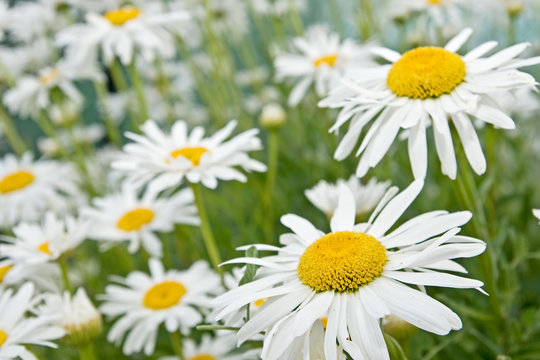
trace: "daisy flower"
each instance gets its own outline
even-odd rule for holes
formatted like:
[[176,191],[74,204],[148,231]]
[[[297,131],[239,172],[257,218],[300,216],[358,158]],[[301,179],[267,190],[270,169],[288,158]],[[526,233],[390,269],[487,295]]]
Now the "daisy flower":
[[390,181],[380,182],[373,178],[366,184],[362,184],[359,178],[353,175],[348,180],[338,179],[336,183],[332,184],[322,180],[312,188],[305,191],[305,195],[311,203],[324,213],[331,219],[338,205],[339,191],[341,184],[347,185],[354,196],[356,207],[356,217],[359,218],[374,209],[387,190],[390,185]]
[[146,192],[143,196],[139,196],[136,190],[125,185],[120,192],[93,200],[93,208],[83,209],[83,216],[93,224],[92,238],[97,240],[118,242],[119,241],[129,241],[128,252],[135,253],[141,245],[153,257],[162,257],[162,244],[155,232],[160,232],[164,233],[172,231],[174,224],[181,224],[198,225],[200,221],[196,212],[196,208],[193,203],[194,197],[191,189],[183,189],[173,196],[158,200],[156,193]]
[[78,178],[76,171],[70,164],[47,160],[34,161],[31,154],[27,153],[18,160],[14,155],[9,154],[0,159],[0,227],[8,227],[20,221],[37,221],[47,209],[59,213],[67,210],[71,207],[73,198],[77,198],[79,191],[77,184]]
[[213,294],[220,286],[219,277],[202,261],[195,262],[187,271],[170,270],[165,272],[163,265],[156,259],[149,260],[150,275],[137,271],[131,273],[124,279],[115,279],[120,285],[108,285],[103,299],[105,303],[99,309],[106,315],[112,317],[122,316],[110,329],[107,337],[109,341],[119,345],[126,334],[122,352],[127,355],[144,350],[145,355],[151,355],[154,351],[159,326],[163,323],[168,332],[180,331],[185,332],[202,321],[202,314],[194,308],[203,309],[208,308],[210,300],[209,294]]
[[181,11],[165,12],[156,2],[148,2],[148,4],[137,7],[131,5],[109,10],[103,14],[91,12],[86,14],[86,23],[72,25],[60,31],[56,37],[56,45],[67,48],[68,58],[78,64],[83,63],[89,58],[93,58],[100,52],[106,64],[110,64],[117,56],[124,65],[130,64],[133,60],[136,53],[140,55],[148,61],[152,61],[157,56],[161,58],[168,58],[173,56],[175,52],[174,37],[166,27],[185,23],[189,18],[189,13]]
[[39,291],[52,292],[57,292],[61,289],[60,282],[61,276],[59,267],[57,265],[50,263],[31,264],[23,263],[19,263],[15,264],[11,259],[7,258],[0,261],[0,290],[10,287],[19,288],[21,284],[28,282],[32,282]]
[[456,54],[472,33],[472,29],[466,29],[449,41],[445,47],[422,47],[411,50],[402,55],[390,49],[378,48],[373,51],[393,63],[359,72],[352,78],[344,80],[344,85],[319,104],[342,109],[330,131],[336,131],[346,122],[350,120],[349,129],[341,141],[333,157],[341,161],[352,152],[365,125],[371,121],[372,125],[365,135],[356,155],[361,155],[356,174],[362,178],[370,168],[378,164],[398,134],[400,128],[407,129],[409,156],[415,178],[422,179],[426,176],[427,161],[426,128],[432,124],[436,150],[442,165],[442,172],[452,179],[456,178],[457,166],[449,123],[453,123],[461,140],[468,160],[476,173],[481,175],[486,169],[486,161],[479,141],[471,121],[471,117],[504,129],[513,129],[515,125],[512,119],[499,109],[497,104],[491,100],[491,94],[524,87],[534,88],[536,82],[531,75],[518,71],[518,68],[540,63],[540,57],[525,59],[515,59],[530,45],[526,43],[518,44],[487,57],[482,57],[496,46],[496,42],[483,43],[463,56]]
[[147,183],[155,191],[160,191],[166,188],[179,185],[184,178],[191,183],[200,183],[209,188],[216,188],[219,180],[236,180],[244,182],[247,180],[245,175],[235,168],[239,167],[246,171],[266,171],[266,166],[260,162],[250,158],[248,152],[262,149],[261,140],[257,137],[258,129],[252,129],[244,132],[226,141],[236,126],[236,120],[230,121],[225,127],[209,137],[204,138],[204,129],[198,125],[188,134],[187,124],[183,121],[178,121],[172,126],[171,135],[166,135],[160,130],[154,121],[149,120],[141,127],[145,136],[127,132],[126,137],[136,142],[124,146],[125,156],[112,164],[113,168],[126,172],[129,181],[137,186],[141,186]]
[[532,211],[534,216],[540,221],[540,209],[533,209]]
[[360,67],[373,65],[370,54],[365,47],[361,47],[349,39],[341,41],[338,34],[331,32],[325,25],[316,25],[307,30],[305,37],[294,38],[293,43],[296,53],[285,53],[277,56],[275,60],[276,77],[279,81],[290,79],[296,83],[289,96],[289,106],[295,106],[302,100],[310,86],[314,84],[316,93],[320,96],[326,96],[330,90],[338,84],[341,77],[348,71]]
[[390,359],[378,321],[391,313],[424,330],[441,335],[461,328],[462,324],[458,316],[446,306],[422,292],[406,285],[431,286],[480,289],[482,282],[447,273],[445,271],[466,272],[464,268],[451,259],[476,256],[485,250],[485,242],[458,234],[461,226],[471,218],[470,212],[448,213],[444,211],[434,211],[420,215],[406,222],[391,232],[387,232],[421,191],[424,182],[417,180],[397,196],[395,187],[390,188],[378,205],[368,222],[355,225],[355,204],[353,195],[347,186],[341,185],[338,206],[330,222],[331,233],[325,233],[315,228],[307,219],[291,214],[283,216],[280,222],[294,232],[280,236],[281,247],[266,245],[253,245],[259,250],[277,251],[277,255],[260,258],[243,257],[223,263],[246,263],[260,266],[254,281],[227,292],[214,300],[215,316],[218,320],[257,299],[269,298],[257,314],[242,326],[236,335],[240,344],[262,331],[266,331],[261,358],[268,360],[281,359],[285,350],[297,339],[304,339],[304,345],[315,321],[327,317],[327,324],[324,339],[324,353],[327,360],[337,360],[336,340],[353,359]]
[[26,349],[24,345],[38,345],[56,348],[56,345],[50,341],[60,338],[65,334],[62,328],[52,325],[52,317],[48,315],[33,317],[25,317],[25,314],[31,309],[34,292],[34,287],[32,283],[26,283],[15,293],[11,290],[0,292],[0,359],[11,359],[20,358],[23,360],[34,360],[37,358]]
[[72,251],[84,241],[89,231],[88,222],[79,220],[67,215],[64,220],[60,220],[53,212],[47,212],[40,223],[30,223],[22,222],[13,228],[14,237],[2,237],[8,244],[0,244],[0,253],[14,264],[41,264],[57,260],[59,257]]
[[251,0],[253,10],[257,13],[268,16],[279,17],[288,16],[292,11],[303,12],[307,9],[307,1],[305,0]]

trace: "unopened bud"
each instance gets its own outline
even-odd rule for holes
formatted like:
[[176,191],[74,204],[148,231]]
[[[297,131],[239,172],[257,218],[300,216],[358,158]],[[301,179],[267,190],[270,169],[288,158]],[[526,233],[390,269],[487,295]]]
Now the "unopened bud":
[[387,315],[383,320],[383,328],[385,332],[400,342],[406,340],[410,339],[416,332],[417,328],[411,324],[394,315]]
[[262,127],[269,128],[275,128],[279,127],[285,123],[287,119],[287,115],[283,108],[280,104],[276,103],[269,103],[263,107],[259,120]]

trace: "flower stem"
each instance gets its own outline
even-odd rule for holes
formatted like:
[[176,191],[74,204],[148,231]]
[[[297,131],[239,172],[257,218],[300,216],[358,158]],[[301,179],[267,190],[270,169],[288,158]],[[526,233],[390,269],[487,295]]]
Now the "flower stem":
[[58,264],[60,268],[65,288],[70,293],[72,293],[72,288],[69,280],[67,264],[65,258],[61,257],[58,260]]
[[95,360],[97,359],[94,348],[92,343],[91,342],[87,344],[79,347],[80,359],[83,360]]
[[175,354],[179,359],[184,360],[185,358],[183,354],[182,347],[182,343],[180,334],[179,330],[174,332],[169,332],[171,344],[173,348],[173,350]]
[[139,125],[143,123],[149,118],[148,112],[147,105],[144,93],[143,83],[135,65],[135,61],[132,61],[128,68],[133,87],[135,91],[138,103],[139,103],[140,109],[139,121],[138,123]]
[[223,270],[218,266],[222,261],[219,252],[211,227],[209,221],[205,208],[201,190],[201,185],[192,183],[191,186],[193,190],[196,204],[198,211],[199,216],[201,220],[201,230],[203,238],[210,260],[212,264],[215,269],[220,275],[223,279]]
[[0,105],[0,118],[6,137],[15,153],[20,156],[29,149],[24,141],[20,136],[12,119],[2,105]]
[[264,196],[264,204],[267,222],[266,224],[268,242],[272,242],[274,229],[273,228],[274,221],[273,206],[273,195],[276,178],[279,159],[279,136],[278,129],[270,129],[268,136],[268,170],[266,180]]

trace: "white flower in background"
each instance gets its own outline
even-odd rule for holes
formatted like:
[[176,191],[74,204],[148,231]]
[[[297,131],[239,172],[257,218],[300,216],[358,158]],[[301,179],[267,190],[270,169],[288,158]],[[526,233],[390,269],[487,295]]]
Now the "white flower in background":
[[65,334],[62,328],[52,325],[52,317],[49,315],[45,315],[33,317],[26,317],[27,312],[31,310],[34,292],[34,287],[32,283],[26,283],[15,293],[11,290],[7,290],[0,292],[0,359],[11,359],[34,360],[37,358],[23,345],[38,345],[56,348],[56,346],[51,340],[59,339]]
[[360,217],[373,210],[384,195],[390,185],[390,181],[380,182],[375,178],[370,179],[367,184],[362,184],[359,178],[353,175],[348,180],[338,179],[336,183],[332,184],[322,180],[312,188],[305,191],[306,196],[310,202],[330,218],[332,217],[338,205],[339,193],[339,189],[342,184],[348,185],[354,197],[356,206],[356,217]]
[[84,63],[89,58],[95,58],[100,52],[106,64],[110,64],[117,56],[124,65],[130,64],[137,53],[148,61],[152,61],[157,56],[161,58],[171,58],[175,53],[175,46],[173,34],[166,27],[172,25],[179,26],[189,20],[189,13],[180,11],[164,12],[159,4],[147,2],[148,6],[124,6],[119,8],[111,9],[103,14],[93,13],[86,14],[86,23],[72,25],[59,32],[56,37],[57,46],[67,46],[68,59],[78,64]]
[[193,12],[204,21],[204,16],[209,16],[210,20],[210,25],[214,33],[221,37],[227,38],[235,40],[239,40],[249,32],[249,20],[246,2],[241,0],[208,0],[208,13],[206,8],[200,5],[200,1],[194,1]]
[[372,56],[365,48],[358,45],[351,39],[341,41],[338,34],[331,32],[325,25],[316,25],[309,28],[303,38],[298,37],[293,40],[294,49],[300,53],[285,53],[278,55],[275,60],[276,78],[281,81],[290,79],[296,83],[289,97],[289,105],[296,106],[303,98],[310,86],[314,84],[315,90],[318,96],[326,96],[331,89],[338,85],[341,78],[344,74],[357,68],[375,65],[375,63],[371,60]]
[[12,259],[3,259],[0,263],[0,290],[10,287],[19,288],[21,284],[28,281],[34,283],[37,289],[41,291],[52,292],[56,292],[60,291],[60,282],[61,276],[59,267],[55,264],[50,263],[34,264],[33,265],[22,263],[15,264]]
[[260,125],[264,128],[270,129],[282,126],[287,120],[287,115],[285,111],[282,106],[278,103],[268,103],[263,107],[260,115],[259,116],[259,121]]
[[66,334],[63,340],[77,346],[82,346],[101,334],[102,330],[102,321],[100,313],[92,303],[85,292],[84,288],[79,288],[72,297],[67,291],[62,294],[50,293],[45,293],[40,296],[43,303],[37,306],[36,313],[44,315],[48,315],[54,318],[54,323],[58,326],[64,329]]
[[0,46],[0,63],[3,65],[0,68],[0,79],[5,79],[7,84],[14,81],[14,80],[24,76],[25,73],[35,73],[52,62],[52,50],[46,39],[40,38],[29,44],[13,47],[9,46]]
[[[72,134],[71,135],[65,130],[58,130],[57,135],[64,149],[72,150],[74,147],[74,143],[84,146],[92,146],[104,138],[105,134],[105,130],[103,125],[99,123],[95,123],[87,125],[74,125],[71,130]],[[44,138],[38,138],[37,143],[38,148],[42,154],[50,156],[60,155],[61,149],[56,139],[46,137]]]
[[251,2],[254,11],[261,14],[268,16],[280,17],[289,15],[291,11],[304,12],[307,7],[307,0],[252,0]]
[[36,116],[42,110],[48,109],[52,103],[51,94],[52,90],[59,90],[68,100],[82,105],[83,100],[83,96],[73,83],[74,81],[84,79],[90,79],[96,81],[102,81],[103,75],[93,66],[75,66],[71,62],[59,61],[56,66],[43,69],[40,71],[38,76],[24,76],[17,80],[15,87],[8,90],[3,96],[3,102],[10,111],[21,116]]
[[31,153],[27,153],[18,160],[14,155],[9,154],[0,159],[0,227],[7,227],[22,221],[36,221],[48,210],[61,213],[70,209],[73,204],[73,198],[78,199],[79,189],[77,185],[79,180],[76,172],[71,164],[48,160],[33,161]]
[[9,13],[8,11],[9,7],[7,1],[3,0],[0,0],[0,41],[3,41],[5,36],[5,32],[9,25]]
[[154,121],[149,120],[141,127],[145,136],[126,132],[126,136],[135,142],[124,146],[125,156],[113,163],[113,167],[126,173],[129,181],[137,186],[141,186],[148,183],[152,191],[160,191],[169,187],[178,186],[184,178],[191,183],[200,183],[209,188],[216,188],[219,180],[236,180],[246,182],[246,175],[234,168],[239,167],[246,171],[266,171],[266,166],[248,156],[248,152],[262,149],[261,140],[257,137],[258,129],[250,129],[226,141],[236,126],[236,121],[232,120],[223,128],[210,137],[204,138],[205,130],[201,127],[196,127],[188,134],[187,124],[183,121],[178,121],[173,125],[170,135],[163,134]]
[[[297,339],[306,339],[314,323],[326,316],[327,323],[324,339],[325,359],[337,359],[336,341],[354,359],[390,359],[378,320],[389,314],[393,314],[424,330],[441,335],[461,328],[462,324],[458,316],[446,306],[424,293],[404,284],[458,288],[474,288],[481,291],[482,282],[446,273],[446,271],[466,273],[465,269],[452,259],[477,255],[485,251],[485,243],[477,239],[459,235],[460,227],[471,218],[470,212],[449,213],[445,211],[434,211],[420,215],[406,222],[391,232],[387,233],[420,192],[424,182],[417,180],[396,196],[397,188],[391,187],[381,201],[367,223],[355,224],[356,209],[353,194],[346,185],[340,187],[339,204],[330,222],[331,233],[325,233],[315,228],[307,219],[291,214],[283,216],[280,221],[294,232],[280,236],[281,247],[267,245],[249,245],[238,249],[243,251],[252,246],[260,250],[274,250],[278,254],[261,258],[242,257],[223,264],[237,263],[254,264],[259,266],[255,280],[230,291],[216,298],[213,302],[217,321],[255,300],[268,298],[257,314],[241,327],[236,336],[240,344],[262,331],[266,331],[261,358],[269,360],[282,359],[283,352]],[[309,354],[304,354],[304,358],[310,358]]]
[[79,220],[67,215],[63,221],[54,214],[48,211],[40,223],[28,223],[24,222],[20,223],[13,228],[14,237],[1,237],[9,243],[5,244],[0,244],[0,253],[15,264],[37,264],[44,263],[56,260],[61,256],[72,251],[84,241],[88,233],[89,229],[88,222]]
[[500,108],[504,112],[512,117],[516,117],[521,119],[532,118],[537,114],[540,109],[540,98],[536,89],[526,88],[521,88],[510,92],[497,92],[489,95],[492,99]]
[[486,161],[471,121],[471,117],[504,129],[513,129],[515,125],[512,119],[498,108],[491,100],[490,94],[521,88],[533,88],[536,82],[532,76],[516,69],[540,63],[540,57],[525,59],[515,59],[530,45],[526,43],[515,45],[487,57],[481,57],[496,46],[496,42],[485,42],[462,57],[456,53],[471,35],[473,30],[466,29],[450,41],[444,48],[434,47],[422,47],[411,50],[402,55],[390,49],[378,48],[373,51],[393,63],[365,70],[344,81],[344,86],[337,89],[327,98],[320,102],[320,106],[342,107],[335,124],[329,130],[336,131],[350,119],[349,129],[341,141],[334,155],[337,160],[342,160],[353,151],[365,125],[371,121],[372,125],[365,135],[356,155],[361,155],[356,174],[360,177],[364,176],[370,168],[378,164],[393,142],[401,128],[408,130],[408,144],[410,160],[415,178],[422,179],[426,176],[427,162],[426,128],[433,124],[435,145],[442,167],[442,172],[452,179],[456,179],[457,165],[449,123],[453,123],[461,140],[468,160],[475,172],[480,175],[486,171]]
[[179,331],[186,332],[201,322],[203,318],[200,312],[195,309],[204,309],[208,307],[212,294],[220,287],[218,275],[209,268],[207,263],[200,261],[196,262],[186,271],[169,270],[165,271],[162,264],[156,259],[149,260],[150,276],[139,271],[132,272],[125,279],[114,278],[120,285],[108,285],[103,296],[104,303],[100,308],[101,312],[110,317],[122,317],[112,325],[107,337],[109,341],[119,345],[126,334],[123,350],[124,354],[129,355],[143,350],[146,355],[153,354],[160,324],[164,323],[167,332],[174,332]]
[[532,212],[533,210],[533,214],[540,222],[540,209],[533,209]]
[[45,38],[66,25],[66,19],[56,13],[54,7],[48,6],[47,1],[39,0],[37,1],[24,1],[16,2],[14,6],[8,9],[8,29],[11,36],[16,40],[28,43],[37,38]]
[[184,189],[172,196],[159,199],[156,194],[148,191],[139,197],[137,190],[124,185],[121,192],[109,195],[103,198],[97,198],[93,200],[93,208],[87,208],[83,210],[83,216],[91,221],[93,230],[89,237],[96,240],[116,242],[123,241],[129,241],[128,252],[135,253],[141,245],[152,257],[162,257],[162,244],[155,232],[167,233],[172,231],[175,224],[199,225],[200,221],[197,215],[193,194],[190,189]]

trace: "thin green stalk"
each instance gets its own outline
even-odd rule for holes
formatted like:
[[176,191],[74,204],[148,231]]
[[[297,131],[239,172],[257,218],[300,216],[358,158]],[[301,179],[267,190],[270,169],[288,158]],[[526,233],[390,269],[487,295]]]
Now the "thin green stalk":
[[182,343],[181,336],[179,331],[177,331],[169,333],[170,337],[171,344],[175,355],[181,360],[185,360],[182,349]]
[[[124,70],[122,65],[117,58],[110,64],[110,68],[109,68],[113,84],[116,90],[120,93],[127,93],[129,90],[128,84],[126,80]],[[135,112],[133,107],[128,105],[128,112],[132,126],[132,130],[138,132],[138,114]]]
[[135,91],[138,103],[140,108],[138,125],[140,125],[149,118],[147,105],[144,93],[143,83],[141,78],[136,68],[135,61],[132,61],[128,68],[133,87]]
[[113,121],[108,110],[106,105],[105,98],[107,97],[108,93],[104,85],[98,82],[94,82],[95,89],[100,106],[102,111],[101,111],[105,125],[106,131],[109,138],[114,145],[119,148],[122,146],[122,141],[120,133],[117,126]]
[[343,23],[340,14],[339,2],[337,1],[328,1],[327,4],[328,4],[331,17],[334,29],[342,36],[343,36],[344,32],[343,27]]
[[66,260],[64,257],[60,257],[57,261],[61,271],[61,273],[65,288],[70,293],[72,293],[72,289],[69,278],[68,273],[68,269]]
[[375,23],[373,17],[373,8],[370,0],[362,0],[362,5],[363,17],[361,32],[362,38],[365,40],[369,39],[369,38],[373,32],[373,27]]
[[191,186],[193,190],[196,204],[198,211],[199,216],[201,220],[201,225],[200,225],[203,238],[210,260],[212,264],[215,269],[220,275],[223,279],[223,269],[219,265],[222,261],[219,252],[209,221],[204,204],[201,189],[201,185],[192,183]]
[[275,128],[269,130],[268,137],[268,169],[265,187],[264,199],[266,218],[267,240],[271,243],[273,239],[274,231],[274,220],[273,197],[275,183],[277,175],[277,171],[279,159],[279,130]]
[[293,5],[293,9],[290,10],[290,19],[294,29],[297,35],[300,36],[304,33],[304,28],[302,19],[299,12],[297,8]]
[[81,360],[97,360],[96,353],[95,355],[95,350],[92,343],[91,342],[87,344],[79,347],[80,359]]
[[4,132],[8,141],[12,148],[15,153],[20,156],[28,150],[28,147],[24,141],[20,136],[14,123],[12,118],[8,114],[3,105],[0,105],[0,119],[2,123]]

